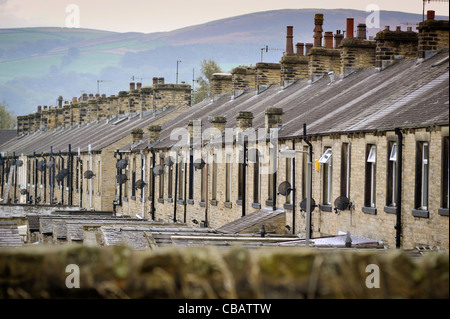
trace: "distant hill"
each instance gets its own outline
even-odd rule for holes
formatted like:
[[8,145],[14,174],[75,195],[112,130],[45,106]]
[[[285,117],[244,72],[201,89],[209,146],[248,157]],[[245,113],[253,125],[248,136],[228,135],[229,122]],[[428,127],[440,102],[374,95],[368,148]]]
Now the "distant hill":
[[[314,13],[324,13],[324,31],[345,30],[346,18],[353,17],[356,25],[364,22],[369,13],[362,11],[341,9],[331,10],[311,9],[281,10],[260,12],[209,22],[172,31],[146,34],[142,33],[121,33],[97,30],[57,28],[34,28],[0,29],[0,101],[5,100],[16,115],[28,114],[35,111],[37,105],[55,105],[57,97],[61,95],[68,100],[83,93],[97,93],[116,94],[122,90],[126,90],[132,77],[137,81],[142,81],[144,86],[151,85],[151,77],[165,77],[167,83],[174,83],[176,76],[176,61],[181,60],[179,67],[179,80],[192,84],[193,76],[198,77],[200,70],[200,63],[203,58],[216,60],[226,72],[236,66],[254,64],[261,60],[261,48],[268,45],[270,50],[262,56],[265,62],[278,62],[282,56],[285,44],[286,25],[294,25],[294,42],[312,42]],[[387,24],[392,27],[399,26],[405,29],[422,20],[422,15],[398,12],[380,11],[380,28],[368,28],[368,35],[373,36]],[[437,17],[437,19],[448,19],[448,17]]]

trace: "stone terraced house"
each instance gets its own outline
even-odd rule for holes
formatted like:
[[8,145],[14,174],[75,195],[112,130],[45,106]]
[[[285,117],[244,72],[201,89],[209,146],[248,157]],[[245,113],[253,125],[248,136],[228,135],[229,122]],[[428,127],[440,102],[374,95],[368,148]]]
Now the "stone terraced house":
[[[323,32],[324,17],[320,13],[315,16],[314,43],[297,43],[295,53],[291,26],[287,27],[286,52],[279,63],[258,63],[253,67],[238,67],[227,73],[213,75],[210,98],[193,106],[187,103],[187,87],[169,87],[180,96],[165,104],[170,95],[155,100],[156,81],[153,88],[138,88],[119,94],[124,100],[117,105],[131,105],[132,95],[140,96],[140,106],[111,113],[100,111],[85,118],[52,127],[21,119],[16,138],[0,146],[2,154],[1,196],[5,205],[17,204],[74,206],[91,211],[111,211],[117,216],[137,218],[157,222],[181,223],[195,228],[212,228],[226,232],[260,232],[262,224],[268,234],[293,234],[304,238],[309,231],[312,237],[332,236],[342,232],[379,240],[389,247],[410,248],[426,246],[449,250],[449,76],[449,22],[434,20],[434,12],[428,12],[427,19],[419,24],[418,32],[386,29],[378,33],[375,39],[366,39],[365,25],[359,24],[354,38],[353,19],[347,19],[346,39],[340,32]],[[309,191],[313,200],[312,213],[308,216],[307,199]],[[158,101],[159,108],[144,108],[154,101]],[[255,220],[242,228],[235,226],[250,219]],[[87,108],[87,114],[96,108]]]

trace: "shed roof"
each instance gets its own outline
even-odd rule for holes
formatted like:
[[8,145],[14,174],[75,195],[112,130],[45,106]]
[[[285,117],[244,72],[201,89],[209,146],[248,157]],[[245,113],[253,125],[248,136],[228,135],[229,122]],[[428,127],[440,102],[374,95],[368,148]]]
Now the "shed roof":
[[18,225],[14,222],[0,222],[0,247],[19,247],[23,245],[23,243],[20,235],[19,234]]

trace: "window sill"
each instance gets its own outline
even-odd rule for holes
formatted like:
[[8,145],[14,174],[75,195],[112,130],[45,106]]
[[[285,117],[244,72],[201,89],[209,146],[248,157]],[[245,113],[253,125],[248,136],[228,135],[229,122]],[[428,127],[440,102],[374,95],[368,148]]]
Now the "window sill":
[[131,196],[131,200],[136,200],[136,196]]
[[210,205],[215,206],[217,206],[217,200],[210,200]]
[[232,203],[230,202],[224,202],[224,207],[227,208],[232,208]]
[[158,198],[158,203],[162,203],[163,204],[164,203],[164,199],[162,198]]
[[428,210],[414,209],[412,210],[412,214],[414,217],[425,218],[429,218],[429,212]]
[[438,214],[442,216],[449,216],[449,209],[447,208],[439,208],[438,210]]
[[128,202],[128,197],[123,197],[123,201],[126,202]]
[[236,204],[238,205],[242,205],[242,200],[236,200]]
[[187,203],[192,205],[193,203],[194,205],[194,200],[192,199],[188,199]]
[[182,199],[178,199],[177,202],[179,204],[180,204],[184,205],[185,203],[186,202]]
[[271,207],[273,206],[273,201],[271,200],[266,200],[266,206]]
[[367,207],[363,206],[362,208],[362,212],[368,214],[376,215],[377,213],[377,209],[372,207]]
[[171,198],[167,198],[166,201],[170,203],[173,203],[173,199]]
[[259,203],[252,203],[252,207],[256,209],[261,209],[261,204]]
[[206,207],[206,203],[202,201],[200,203],[199,201],[199,206],[202,207]]
[[322,211],[328,212],[332,212],[332,206],[328,204],[324,204],[326,205],[319,205],[319,209]]
[[395,206],[384,206],[384,212],[387,213],[393,214],[397,214],[397,207]]
[[294,210],[294,205],[292,204],[285,203],[283,207],[285,208],[283,209],[290,210]]

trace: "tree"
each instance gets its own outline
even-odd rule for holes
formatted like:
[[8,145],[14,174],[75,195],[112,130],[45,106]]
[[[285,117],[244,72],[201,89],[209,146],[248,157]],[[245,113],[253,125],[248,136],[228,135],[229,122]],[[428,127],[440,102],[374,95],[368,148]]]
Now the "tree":
[[13,129],[15,125],[16,121],[12,111],[8,110],[8,106],[6,102],[7,101],[4,101],[0,103],[0,129]]
[[210,86],[213,73],[222,73],[222,70],[215,61],[211,59],[209,60],[204,59],[201,63],[201,72],[203,76],[198,77],[196,80],[199,85],[196,90],[194,94],[194,100],[193,105],[202,101],[210,95]]

